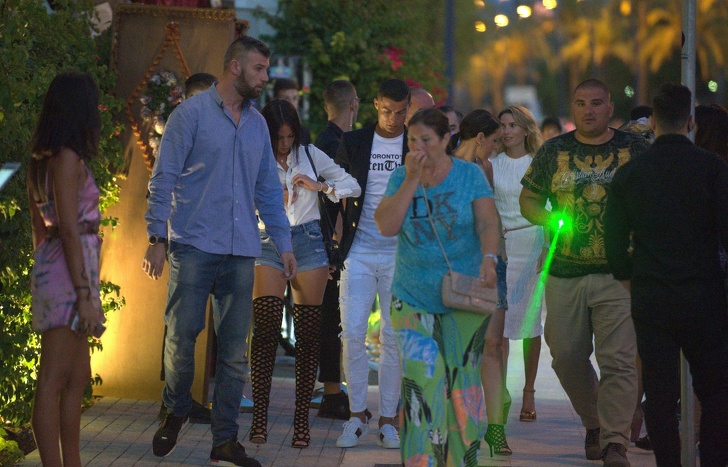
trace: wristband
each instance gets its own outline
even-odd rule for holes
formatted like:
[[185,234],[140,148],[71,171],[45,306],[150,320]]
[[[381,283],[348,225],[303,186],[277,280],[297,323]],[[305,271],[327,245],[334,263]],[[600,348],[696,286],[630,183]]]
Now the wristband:
[[496,254],[488,253],[484,255],[484,258],[491,258],[497,265],[498,261],[498,257]]
[[331,194],[334,190],[335,188],[335,184],[327,181],[326,183],[328,187],[328,188],[324,193],[327,195]]

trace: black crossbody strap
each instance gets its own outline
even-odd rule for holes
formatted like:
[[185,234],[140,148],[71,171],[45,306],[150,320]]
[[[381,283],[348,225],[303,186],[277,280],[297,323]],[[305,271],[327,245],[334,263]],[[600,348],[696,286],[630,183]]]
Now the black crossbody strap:
[[[328,211],[325,206],[325,201],[324,194],[320,190],[317,194],[318,196],[320,208],[319,210],[325,218],[325,220],[330,228],[330,232],[334,232],[335,226],[331,220]],[[304,146],[307,157],[316,177],[317,181],[321,181],[314,163],[310,153],[308,145]]]

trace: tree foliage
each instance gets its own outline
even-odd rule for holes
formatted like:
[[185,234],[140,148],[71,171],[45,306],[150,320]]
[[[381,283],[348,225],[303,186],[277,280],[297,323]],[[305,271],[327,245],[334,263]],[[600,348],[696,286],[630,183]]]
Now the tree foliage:
[[355,85],[362,100],[359,121],[373,122],[376,114],[372,102],[382,81],[391,78],[400,78],[429,90],[437,101],[446,99],[446,81],[443,75],[442,19],[444,15],[444,3],[436,0],[401,0],[397,2],[382,0],[279,0],[277,14],[268,14],[261,10],[257,12],[278,32],[274,37],[266,37],[275,55],[294,55],[302,57],[310,68],[312,75],[310,99],[310,124],[314,132],[320,131],[326,123],[322,94],[324,86],[335,79],[348,79]]
[[[109,94],[115,83],[115,77],[108,69],[109,34],[92,38],[92,2],[88,0],[55,0],[56,11],[49,13],[39,0],[0,0],[0,162],[19,161],[23,163],[21,169],[0,194],[0,362],[0,422],[21,425],[30,420],[31,404],[39,359],[39,336],[31,330],[30,291],[30,274],[33,256],[30,215],[25,186],[26,167],[29,156],[28,144],[42,105],[42,100],[50,82],[58,72],[70,70],[88,72],[93,75],[102,91],[101,105],[103,126],[99,157],[91,165],[100,189],[102,210],[118,200],[119,191],[114,168],[121,165],[122,147],[117,137],[121,127],[113,116],[121,111],[122,102]],[[101,286],[105,293],[104,306],[106,311],[120,308],[124,304],[116,285],[105,283]],[[91,350],[101,349],[100,342],[94,341]],[[104,225],[115,224],[115,219],[104,219]]]

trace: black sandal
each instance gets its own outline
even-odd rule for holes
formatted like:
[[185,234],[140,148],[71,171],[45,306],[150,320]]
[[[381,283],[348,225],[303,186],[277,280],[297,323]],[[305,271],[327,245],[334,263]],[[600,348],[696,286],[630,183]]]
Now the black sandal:
[[291,445],[294,448],[303,449],[309,447],[310,443],[310,435],[308,431],[308,426],[305,432],[300,432],[294,433]]
[[265,428],[259,427],[251,428],[251,430],[249,435],[249,439],[251,443],[259,445],[266,444],[267,442],[267,433]]

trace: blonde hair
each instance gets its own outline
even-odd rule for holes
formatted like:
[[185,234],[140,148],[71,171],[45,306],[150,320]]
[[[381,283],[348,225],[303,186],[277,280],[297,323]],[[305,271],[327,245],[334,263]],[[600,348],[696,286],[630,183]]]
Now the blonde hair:
[[[498,120],[505,114],[510,114],[517,125],[525,129],[526,135],[524,143],[526,151],[533,157],[543,143],[543,138],[540,130],[531,112],[525,107],[519,105],[515,105],[503,109],[498,115]],[[504,152],[506,149],[502,141],[499,144],[499,152]]]

